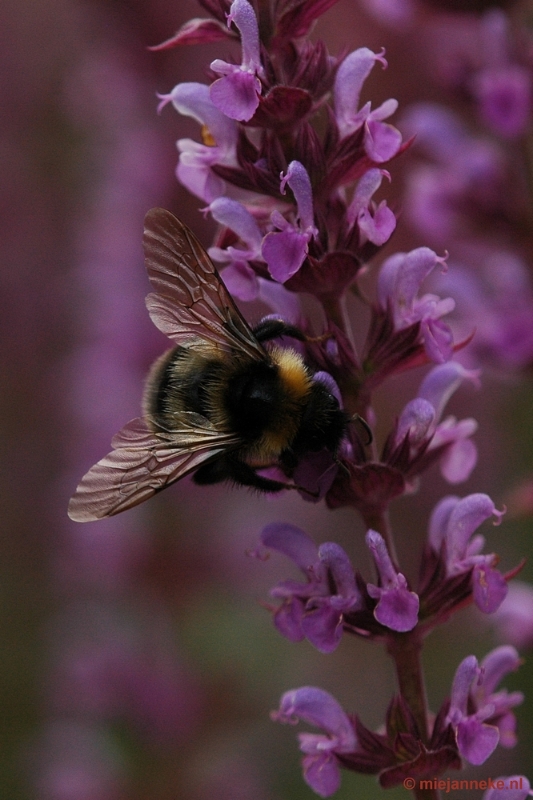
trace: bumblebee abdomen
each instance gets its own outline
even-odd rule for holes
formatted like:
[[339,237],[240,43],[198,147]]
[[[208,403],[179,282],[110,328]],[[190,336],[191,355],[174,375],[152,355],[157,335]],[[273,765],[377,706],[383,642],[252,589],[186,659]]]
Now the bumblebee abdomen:
[[184,411],[194,412],[210,418],[211,401],[210,396],[210,387],[219,379],[225,368],[224,362],[218,357],[209,357],[192,349],[178,346],[164,353],[153,365],[147,378],[143,403],[144,415],[171,426],[171,415]]

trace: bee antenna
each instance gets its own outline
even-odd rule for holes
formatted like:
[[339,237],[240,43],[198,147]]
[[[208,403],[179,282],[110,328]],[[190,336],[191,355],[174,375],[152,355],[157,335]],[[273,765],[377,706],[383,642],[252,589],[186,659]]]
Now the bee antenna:
[[357,423],[361,425],[367,435],[367,441],[363,443],[366,448],[371,445],[374,439],[372,430],[366,420],[362,416],[356,413],[349,419],[349,423],[355,424]]

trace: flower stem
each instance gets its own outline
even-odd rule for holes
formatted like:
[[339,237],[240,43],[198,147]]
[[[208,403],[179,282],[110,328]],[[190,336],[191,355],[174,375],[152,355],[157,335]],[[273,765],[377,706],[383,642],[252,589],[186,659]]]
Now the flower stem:
[[[411,711],[417,725],[422,743],[427,745],[429,741],[428,712],[427,698],[423,670],[421,660],[422,637],[419,630],[417,628],[407,633],[391,634],[387,640],[387,649],[394,661],[400,695],[405,700]],[[418,800],[439,800],[440,792],[436,789],[422,789],[415,786],[412,791],[414,796]]]
[[427,716],[427,699],[421,657],[422,638],[416,628],[414,630],[406,633],[391,634],[388,639],[388,651],[395,663],[397,677],[400,694],[409,706],[417,724],[422,742],[426,745],[429,739]]

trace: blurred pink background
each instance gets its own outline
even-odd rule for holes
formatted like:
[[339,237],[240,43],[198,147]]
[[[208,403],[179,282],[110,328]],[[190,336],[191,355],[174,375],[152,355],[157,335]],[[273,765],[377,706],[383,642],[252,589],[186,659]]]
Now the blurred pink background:
[[[268,715],[286,689],[305,684],[322,685],[370,726],[379,725],[395,684],[391,668],[379,646],[345,638],[333,657],[279,638],[264,607],[270,586],[286,576],[287,564],[275,556],[265,563],[248,556],[264,523],[287,520],[305,528],[319,543],[333,538],[346,548],[355,564],[367,569],[361,523],[349,509],[332,512],[290,496],[272,500],[227,487],[198,488],[187,479],[142,507],[103,522],[80,526],[66,518],[67,501],[82,473],[107,451],[112,434],[139,411],[143,377],[152,360],[168,345],[149,321],[143,302],[148,286],[141,251],[142,221],[147,209],[158,204],[174,211],[209,245],[213,230],[198,211],[198,203],[175,181],[176,138],[197,134],[196,125],[166,108],[158,118],[156,92],[168,92],[179,80],[204,80],[204,67],[220,52],[221,44],[153,53],[145,49],[166,39],[188,18],[205,15],[195,2],[39,0],[30,4],[6,0],[0,11],[1,140],[0,233],[3,510],[0,559],[1,633],[0,795],[11,800],[208,800],[298,800],[315,796],[301,781],[294,730],[272,725]],[[375,104],[396,96],[402,113],[414,101],[439,100],[458,110],[469,125],[477,126],[471,107],[446,86],[432,43],[440,39],[452,47],[464,26],[436,5],[420,6],[411,25],[386,25],[353,0],[342,0],[323,17],[313,35],[324,37],[332,52],[363,46],[387,49],[388,70],[375,69],[364,90]],[[487,369],[481,393],[466,388],[454,402],[454,413],[477,417],[480,464],[459,493],[487,491],[500,506],[532,467],[531,376],[501,375]],[[481,656],[495,643],[493,632],[472,612],[463,613],[429,641],[425,660],[433,708],[447,692],[457,662],[471,651]],[[418,495],[399,501],[392,511],[400,555],[407,575],[413,575],[429,509],[449,489],[434,471]],[[520,744],[514,751],[499,750],[488,768],[469,769],[468,777],[509,774],[527,769],[532,725],[527,703],[519,710]],[[530,551],[530,519],[508,519],[500,529],[485,532],[507,570]],[[407,178],[417,156],[409,152],[392,165],[392,185],[384,188],[390,205],[401,211]],[[424,239],[403,213],[388,252],[426,244],[444,249],[442,244]],[[379,398],[378,414],[389,420],[409,397],[413,382],[397,379],[393,390]],[[345,773],[339,799],[377,797],[374,779]],[[528,665],[505,683],[510,688],[532,689]],[[520,243],[532,266],[531,242]],[[261,308],[244,310],[254,320]],[[388,797],[405,797],[403,790],[393,790]]]

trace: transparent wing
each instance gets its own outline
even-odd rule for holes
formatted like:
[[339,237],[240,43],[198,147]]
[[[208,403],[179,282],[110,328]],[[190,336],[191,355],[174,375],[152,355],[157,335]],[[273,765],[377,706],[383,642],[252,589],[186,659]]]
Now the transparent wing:
[[147,272],[155,292],[147,296],[146,303],[151,319],[160,330],[180,345],[199,337],[228,351],[242,352],[255,359],[266,359],[265,351],[240,313],[217,272],[211,260],[190,229],[164,209],[156,208],[149,211],[146,216],[143,242]]
[[233,434],[219,432],[201,415],[184,411],[176,420],[176,427],[170,431],[162,429],[156,433],[150,430],[145,419],[139,418],[132,420],[114,436],[111,443],[113,450],[90,469],[82,479],[69,503],[68,513],[71,519],[80,522],[92,521],[117,514],[142,502],[206,462],[239,445],[241,441]]

